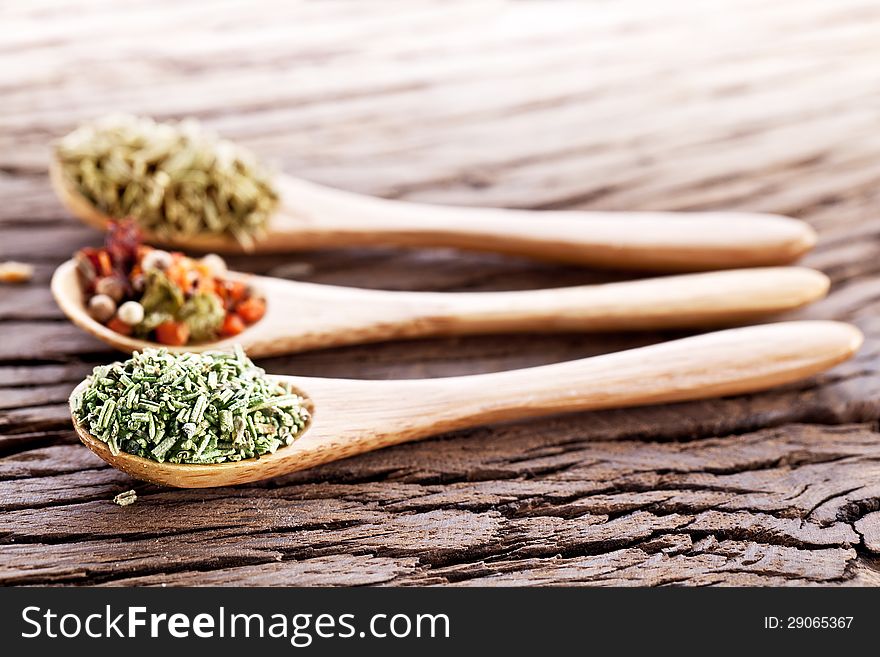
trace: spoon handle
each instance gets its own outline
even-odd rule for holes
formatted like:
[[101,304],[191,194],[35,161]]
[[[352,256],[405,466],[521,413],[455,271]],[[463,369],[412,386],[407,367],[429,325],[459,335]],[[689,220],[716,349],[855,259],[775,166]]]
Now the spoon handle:
[[269,295],[269,313],[263,323],[252,328],[245,344],[251,356],[263,357],[307,349],[415,337],[527,331],[598,331],[688,328],[737,324],[802,306],[823,297],[829,287],[827,276],[811,269],[798,267],[775,267],[699,273],[607,284],[524,291],[461,293],[391,292],[300,283],[273,279],[258,279]]
[[732,329],[597,357],[521,370],[468,377],[446,383],[460,408],[453,412],[460,422],[499,420],[549,413],[613,408],[701,399],[754,392],[801,379],[822,371],[850,357],[862,343],[861,333],[852,325],[828,321],[800,321]]
[[406,381],[359,381],[320,379],[288,379],[310,393],[317,409],[315,427],[291,450],[287,468],[298,462],[313,464],[339,457],[327,443],[334,443],[346,456],[447,431],[489,423],[550,414],[694,400],[754,392],[809,377],[851,357],[863,341],[859,330],[848,324],[830,321],[796,321],[726,330],[601,356],[521,370],[441,379]]
[[690,271],[789,264],[814,246],[817,236],[805,222],[783,216],[754,213],[597,212],[455,207],[396,201],[346,192],[283,176],[279,183],[283,208],[274,220],[270,237],[257,245],[257,250],[280,251],[292,249],[384,244],[411,247],[446,247],[496,252],[545,260],[620,269],[668,271]]

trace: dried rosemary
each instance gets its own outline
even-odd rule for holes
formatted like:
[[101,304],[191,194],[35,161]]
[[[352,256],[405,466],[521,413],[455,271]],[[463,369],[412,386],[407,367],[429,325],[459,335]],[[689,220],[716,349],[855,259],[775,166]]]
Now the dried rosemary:
[[197,122],[189,119],[178,123],[158,123],[150,119],[124,115],[112,115],[78,128],[57,142],[56,151],[64,174],[97,209],[114,218],[135,217],[143,228],[162,237],[177,237],[203,233],[231,235],[247,248],[264,232],[269,218],[277,206],[277,194],[267,173],[249,152],[202,130]]
[[114,455],[121,451],[162,462],[181,463],[219,463],[257,457],[291,444],[304,429],[309,418],[304,399],[265,376],[265,372],[250,361],[239,346],[234,353],[172,354],[163,349],[135,352],[129,360],[95,368],[83,393],[74,402],[74,417],[93,436],[107,444]]
[[114,496],[112,500],[113,503],[119,506],[127,506],[133,504],[137,501],[137,495],[136,491],[132,489],[132,490],[125,491]]

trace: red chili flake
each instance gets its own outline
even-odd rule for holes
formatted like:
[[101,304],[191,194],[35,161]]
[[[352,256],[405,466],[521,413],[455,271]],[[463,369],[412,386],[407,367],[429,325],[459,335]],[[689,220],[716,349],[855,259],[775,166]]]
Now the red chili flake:
[[142,241],[142,233],[133,219],[123,219],[109,224],[105,239],[105,246],[115,268],[126,275],[130,272],[136,261],[138,249]]

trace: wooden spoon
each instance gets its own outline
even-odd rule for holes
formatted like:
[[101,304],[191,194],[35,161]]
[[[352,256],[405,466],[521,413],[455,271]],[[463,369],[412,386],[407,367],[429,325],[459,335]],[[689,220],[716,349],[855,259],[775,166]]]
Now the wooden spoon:
[[[227,278],[247,282],[267,298],[267,313],[263,319],[232,339],[168,348],[175,352],[225,349],[237,342],[253,357],[264,357],[317,348],[401,338],[520,331],[595,331],[688,328],[737,324],[808,304],[826,294],[829,283],[825,274],[806,268],[782,267],[700,273],[599,285],[512,292],[445,293],[377,291],[306,283],[230,272]],[[86,311],[74,261],[64,262],[54,273],[51,285],[56,302],[73,323],[113,347],[128,352],[161,345],[122,335],[93,320]]]
[[[534,211],[511,209],[457,207],[400,202],[342,191],[287,176],[278,176],[276,183],[281,201],[277,214],[271,220],[267,235],[255,243],[252,253],[279,252],[347,246],[390,245],[409,247],[445,247],[496,252],[554,261],[611,268],[666,271],[689,271],[789,264],[815,246],[816,234],[806,223],[788,217],[754,213],[720,213]],[[64,174],[54,153],[49,170],[56,193],[74,215],[95,228],[104,230],[110,218],[98,211]],[[147,234],[146,241],[181,249],[234,253],[246,251],[234,238],[215,235],[167,238]]]
[[[372,381],[274,376],[309,399],[313,417],[304,434],[291,445],[267,456],[227,464],[199,465],[161,463],[124,453],[113,456],[106,444],[89,435],[74,419],[74,426],[84,444],[111,465],[139,479],[170,486],[194,488],[235,485],[278,476],[334,460],[452,430],[484,424],[550,414],[701,399],[759,391],[813,375],[853,356],[863,340],[860,331],[849,324],[827,321],[799,321],[733,329],[607,355],[521,370],[450,378],[390,381]],[[71,408],[85,387],[84,381],[72,392]]]

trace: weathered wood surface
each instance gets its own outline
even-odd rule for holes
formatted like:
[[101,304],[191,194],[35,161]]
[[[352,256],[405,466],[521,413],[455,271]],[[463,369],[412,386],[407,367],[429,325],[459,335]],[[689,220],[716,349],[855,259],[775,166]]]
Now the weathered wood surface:
[[[245,2],[43,0],[0,7],[0,256],[37,264],[33,284],[0,289],[0,584],[629,584],[872,584],[880,582],[880,318],[880,70],[880,6],[870,0],[724,0],[686,3],[620,2]],[[853,320],[868,336],[858,359],[804,384],[754,396],[636,410],[585,414],[467,431],[387,450],[260,484],[225,490],[174,491],[137,483],[100,462],[74,440],[65,406],[67,393],[92,366],[115,356],[62,320],[47,291],[49,272],[75,249],[101,238],[66,216],[51,193],[46,176],[47,142],[82,120],[111,109],[167,117],[193,114],[292,172],[332,185],[389,196],[447,203],[598,209],[736,209],[781,212],[806,219],[821,232],[821,245],[806,261],[833,277],[833,294],[801,316]],[[653,334],[628,336],[531,336],[436,340],[346,348],[262,362],[275,372],[373,378],[436,376],[514,368],[601,353],[673,337]],[[516,289],[607,280],[609,275],[498,257],[390,250],[330,251],[287,258],[235,259],[234,267],[312,281],[395,289],[458,290]],[[109,498],[133,486],[141,499],[131,507],[117,508]]]

